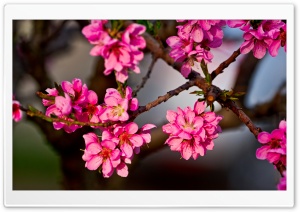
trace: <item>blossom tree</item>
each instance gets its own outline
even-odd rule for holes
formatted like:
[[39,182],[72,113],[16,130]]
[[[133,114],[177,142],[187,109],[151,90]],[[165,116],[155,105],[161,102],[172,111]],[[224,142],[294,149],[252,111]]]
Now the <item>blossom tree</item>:
[[[34,21],[35,26],[33,36],[32,40],[20,39],[14,44],[16,61],[22,65],[22,69],[33,77],[39,84],[37,94],[44,108],[40,109],[32,104],[23,104],[16,94],[13,98],[13,121],[20,122],[24,116],[38,124],[50,144],[61,156],[64,189],[99,189],[112,188],[105,185],[117,177],[129,178],[138,161],[164,147],[179,154],[178,159],[191,160],[199,160],[215,148],[215,142],[222,142],[222,132],[227,128],[222,122],[229,113],[234,114],[241,124],[245,125],[261,145],[253,154],[260,160],[266,160],[273,165],[282,178],[273,189],[286,190],[286,166],[287,126],[285,117],[278,122],[279,128],[268,132],[252,121],[258,116],[267,115],[274,104],[262,105],[255,111],[248,111],[243,102],[247,90],[239,88],[241,82],[247,84],[255,66],[268,54],[272,57],[276,57],[281,46],[286,52],[286,41],[287,25],[285,20],[199,20],[153,21],[141,20],[136,21],[114,20],[93,20],[89,21],[75,21],[82,37],[91,45],[90,56],[98,59],[95,71],[89,84],[74,75],[72,81],[52,82],[46,65],[47,57],[54,51],[64,51],[65,46],[54,42],[59,38],[67,44],[68,38],[62,37],[68,35],[65,21],[59,22],[60,25],[52,25],[45,21]],[[146,104],[141,104],[139,92],[151,78],[151,72],[158,59],[173,68],[174,75],[177,71],[187,81]],[[173,97],[193,87],[197,89],[189,93],[195,104],[182,108],[178,106],[176,110],[168,109],[165,115],[165,123],[158,125],[151,120],[146,120],[146,124],[139,125],[136,118]],[[223,48],[225,29],[230,30],[237,27],[242,33],[242,42],[237,50],[232,49],[230,54],[214,71],[209,67],[214,62],[216,51]],[[243,54],[246,72],[237,75],[235,89],[226,90],[216,86],[214,79],[223,77],[222,73]],[[98,187],[88,187],[85,183],[86,173],[95,171]],[[144,77],[135,89],[129,80],[133,75],[144,73]],[[143,70],[140,64],[145,58],[145,54],[152,54],[152,60],[148,70]],[[162,143],[153,138],[153,132],[159,132],[166,138]],[[172,32],[164,31],[165,25],[173,25]],[[216,110],[216,105],[226,110],[221,114]],[[271,115],[277,114],[275,108]],[[165,80],[173,80],[171,76]],[[109,178],[105,182],[102,178]]]

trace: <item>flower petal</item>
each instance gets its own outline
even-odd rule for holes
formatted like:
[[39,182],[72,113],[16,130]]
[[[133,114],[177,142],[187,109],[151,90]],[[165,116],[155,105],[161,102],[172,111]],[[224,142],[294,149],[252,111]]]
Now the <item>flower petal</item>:
[[116,169],[117,170],[117,174],[122,177],[127,177],[128,175],[128,168],[126,164],[124,163],[122,163],[118,165]]
[[256,155],[257,159],[264,160],[267,158],[268,151],[270,148],[269,146],[265,145],[261,147],[256,150]]
[[90,170],[94,170],[98,169],[100,165],[101,165],[103,160],[102,157],[101,157],[97,155],[95,156],[90,160],[86,162],[86,168],[88,168]]
[[110,177],[113,173],[114,169],[113,169],[111,161],[108,159],[106,160],[105,160],[102,166],[103,177],[104,176],[106,178]]
[[143,138],[139,135],[131,135],[133,136],[129,139],[130,141],[134,146],[135,147],[139,147],[143,145]]
[[91,143],[98,143],[98,138],[96,134],[91,132],[90,133],[84,134],[83,137],[85,141],[85,144],[86,146]]

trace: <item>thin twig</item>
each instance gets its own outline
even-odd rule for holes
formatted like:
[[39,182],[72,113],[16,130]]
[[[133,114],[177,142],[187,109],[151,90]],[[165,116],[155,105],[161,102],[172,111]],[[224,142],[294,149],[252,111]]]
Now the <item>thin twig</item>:
[[172,97],[177,95],[182,92],[182,91],[187,90],[191,87],[195,85],[195,81],[193,80],[189,80],[189,81],[173,90],[170,91],[166,94],[162,96],[160,96],[155,100],[149,103],[144,106],[140,106],[138,110],[134,112],[131,116],[132,121],[133,120],[139,115],[144,112],[148,111],[152,108],[155,107],[163,102],[165,102]]
[[226,60],[219,65],[218,68],[214,70],[211,74],[211,78],[213,81],[215,77],[224,72],[223,71],[223,70],[228,67],[231,63],[233,63],[240,54],[240,49],[236,49],[238,50],[234,51],[232,55]]
[[144,76],[146,77],[143,77],[141,84],[137,86],[137,88],[135,90],[132,95],[135,97],[141,88],[143,88],[147,81],[149,79],[153,69],[154,65],[156,62],[157,61],[157,57],[153,56],[152,61],[148,69],[148,71],[146,75]]

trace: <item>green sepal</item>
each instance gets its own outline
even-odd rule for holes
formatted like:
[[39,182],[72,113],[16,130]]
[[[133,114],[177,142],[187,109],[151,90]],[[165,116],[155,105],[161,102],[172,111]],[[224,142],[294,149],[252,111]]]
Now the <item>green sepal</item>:
[[30,105],[28,105],[28,110],[34,113],[36,113],[40,111],[38,110],[32,106]]
[[210,109],[213,113],[214,109],[214,104],[211,104],[210,107]]
[[61,96],[65,97],[64,92],[61,85],[58,85],[55,81],[54,83],[55,87],[57,90],[59,94],[59,96]]
[[59,117],[53,114],[50,114],[50,117],[53,118],[57,118]]
[[196,94],[197,96],[204,95],[204,92],[202,91],[195,91],[188,93],[191,94]]
[[203,72],[204,73],[206,82],[209,83],[210,86],[212,82],[211,75],[208,71],[207,67],[207,63],[206,65],[204,61],[202,58],[201,63],[200,65]]
[[233,96],[237,97],[242,96],[246,94],[246,92],[236,92],[236,94],[235,92]]

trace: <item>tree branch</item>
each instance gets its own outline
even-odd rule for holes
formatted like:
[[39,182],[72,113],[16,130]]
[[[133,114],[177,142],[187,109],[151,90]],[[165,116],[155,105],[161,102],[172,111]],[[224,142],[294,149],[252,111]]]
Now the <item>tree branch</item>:
[[[254,135],[256,138],[261,128],[256,127],[249,117],[232,101],[228,100],[224,102],[222,99],[218,98],[218,95],[223,91],[219,87],[212,85],[210,86],[202,76],[199,73],[192,70],[188,77],[188,79],[205,92],[206,92],[212,88],[209,87],[213,86],[216,98],[216,101],[220,103],[224,107],[229,108],[232,112],[236,114],[240,120],[245,124]],[[151,37],[148,33],[144,33],[143,36],[145,38],[148,48],[153,54],[155,56],[162,59],[176,70],[180,72],[181,65],[174,62],[175,61],[171,58],[166,50],[162,49],[155,39]],[[225,61],[213,72],[216,77],[219,74],[234,61],[240,54],[239,48]],[[143,107],[139,109],[137,115],[152,108],[152,103],[148,104],[149,109]],[[157,100],[152,102],[156,104],[155,106],[161,102]],[[164,100],[165,101],[168,99]]]
[[191,80],[189,81],[175,89],[170,91],[166,94],[162,96],[160,96],[155,100],[151,102],[144,106],[140,106],[138,110],[132,113],[131,118],[133,120],[139,115],[144,112],[148,111],[152,108],[155,107],[163,102],[165,102],[172,97],[177,95],[181,92],[188,89],[196,84],[194,80]]
[[156,64],[157,58],[158,57],[154,57],[153,56],[152,61],[148,69],[148,71],[145,77],[143,77],[141,84],[137,86],[137,88],[133,92],[132,96],[135,97],[141,88],[143,88],[148,79],[149,79],[153,69],[155,62]]
[[211,78],[213,81],[215,77],[224,72],[223,71],[223,70],[228,67],[231,63],[235,61],[237,57],[241,54],[240,51],[240,49],[236,49],[238,50],[234,51],[232,55],[226,60],[219,65],[218,68],[214,70],[211,74]]
[[33,109],[27,109],[23,107],[20,107],[21,110],[25,112],[28,116],[41,118],[42,119],[48,122],[60,122],[64,123],[68,125],[75,125],[86,126],[103,127],[107,127],[112,125],[115,124],[111,122],[103,123],[86,122],[82,122],[73,120],[72,121],[63,119],[64,118],[56,118],[47,116],[42,112],[30,106]]

